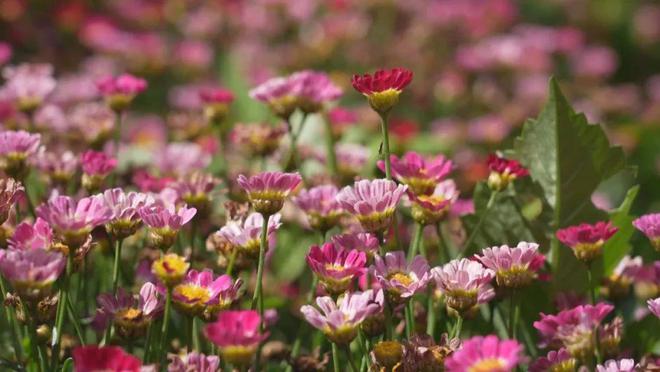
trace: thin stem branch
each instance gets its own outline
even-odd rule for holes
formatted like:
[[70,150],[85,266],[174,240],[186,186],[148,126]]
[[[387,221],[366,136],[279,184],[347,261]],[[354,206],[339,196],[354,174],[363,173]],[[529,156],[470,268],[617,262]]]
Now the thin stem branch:
[[339,361],[339,356],[337,344],[333,342],[332,345],[333,368],[334,372],[339,372],[341,371]]
[[112,291],[115,296],[118,288],[119,280],[119,269],[121,258],[121,254],[123,239],[116,239],[115,242],[114,257],[113,276],[113,280]]
[[351,368],[352,371],[355,372],[359,372],[359,370],[356,365],[354,360],[353,359],[352,354],[350,348],[350,344],[348,344],[344,346],[344,349],[347,356],[347,359]]
[[168,288],[167,290],[165,307],[164,312],[162,330],[160,344],[159,356],[159,360],[162,364],[166,361],[167,349],[167,343],[169,327],[170,319],[171,303],[172,293],[172,289]]
[[414,333],[415,324],[414,317],[414,302],[411,297],[406,304],[404,310],[406,321],[406,327],[405,329],[406,333],[406,337],[409,341]]
[[335,140],[332,131],[332,125],[330,121],[326,116],[324,118],[326,133],[326,153],[328,170],[333,177],[338,177],[338,167],[336,154],[335,147]]
[[487,203],[486,210],[482,214],[477,224],[473,230],[463,246],[463,249],[458,254],[457,258],[461,258],[469,248],[487,217],[490,212],[493,205],[499,192],[497,191],[491,191],[489,199]]
[[60,292],[59,294],[58,303],[56,314],[56,322],[55,327],[53,330],[51,343],[52,351],[51,366],[52,370],[58,370],[60,343],[62,335],[65,315],[67,310],[67,301],[69,286],[73,268],[73,255],[76,253],[71,249],[67,257],[66,271]]
[[[268,247],[268,223],[270,216],[263,215],[263,223],[262,227],[257,275],[256,289],[255,290],[251,308],[253,309],[257,308],[260,316],[260,328],[263,333],[265,323],[263,315],[264,311],[262,288],[263,282],[262,284],[265,256],[265,252]],[[260,356],[261,344],[260,344],[257,351],[257,355],[255,359],[255,370],[259,371]]]
[[408,251],[408,261],[411,262],[417,254],[420,245],[422,240],[424,226],[423,225],[418,223],[417,225],[416,223],[413,239],[411,243],[410,247]]

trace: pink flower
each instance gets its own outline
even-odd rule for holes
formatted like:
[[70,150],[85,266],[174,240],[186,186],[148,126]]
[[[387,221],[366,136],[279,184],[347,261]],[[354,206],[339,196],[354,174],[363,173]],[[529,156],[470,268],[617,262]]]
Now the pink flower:
[[35,166],[38,169],[49,177],[51,181],[57,185],[64,185],[68,183],[77,170],[78,164],[78,158],[70,151],[66,151],[59,153],[43,151],[38,153],[35,159]]
[[335,226],[339,221],[343,210],[336,198],[338,191],[337,187],[333,185],[320,185],[307,190],[302,189],[293,200],[296,205],[306,213],[309,223],[312,228],[323,232],[328,230]]
[[23,186],[12,178],[2,178],[0,181],[0,225],[4,223],[8,219],[10,210],[12,206],[24,197],[24,190]]
[[412,203],[412,208],[411,213],[415,221],[423,225],[436,224],[445,218],[450,212],[453,205],[458,199],[459,193],[453,180],[448,179],[441,182],[436,185],[434,191],[429,195],[416,195],[408,190],[408,196]]
[[644,233],[654,246],[656,250],[660,251],[660,213],[654,213],[641,216],[633,221],[633,225],[640,231]]
[[5,91],[11,99],[16,101],[20,110],[28,112],[32,111],[39,107],[47,97],[56,87],[56,81],[53,77],[53,66],[49,64],[34,64],[24,63],[17,66],[8,66],[3,69],[2,74],[6,81],[4,87]]
[[506,372],[513,371],[516,367],[518,363],[524,360],[522,353],[524,348],[515,340],[500,340],[494,335],[487,336],[475,336],[465,341],[460,349],[451,354],[445,361],[445,367],[448,372],[464,372],[475,371]]
[[390,111],[398,102],[399,96],[405,87],[412,81],[413,73],[407,69],[401,68],[396,68],[389,70],[377,70],[373,75],[367,74],[361,75],[353,75],[351,83],[355,90],[366,96],[371,107],[380,114],[384,114]]
[[20,250],[12,249],[7,250],[0,250],[0,272],[12,285],[17,292],[25,299],[39,299],[46,295],[48,295],[53,284],[61,274],[66,264],[66,259],[61,253],[39,249]]
[[175,305],[182,311],[192,316],[202,316],[209,318],[213,316],[222,310],[229,308],[233,302],[237,300],[242,283],[241,279],[233,281],[231,276],[227,275],[222,275],[214,279],[213,271],[206,269],[200,272],[193,270],[188,271],[185,279],[173,288],[172,298]]
[[12,53],[12,49],[10,44],[4,42],[0,42],[0,66],[4,65],[5,63],[11,59]]
[[649,299],[647,302],[649,310],[657,317],[660,318],[660,297],[653,299]]
[[201,170],[207,167],[211,161],[211,157],[203,149],[199,144],[187,142],[174,142],[168,144],[161,152],[154,157],[155,165],[162,174],[170,176],[182,176],[197,170]]
[[378,304],[371,302],[371,293],[363,292],[356,292],[352,293],[348,293],[338,299],[336,303],[331,297],[318,297],[315,302],[320,310],[310,305],[304,305],[300,309],[306,319],[311,325],[320,330],[333,342],[338,344],[345,345],[349,343],[357,336],[358,328],[363,321],[369,316],[374,314],[380,310],[380,306]]
[[71,248],[76,248],[81,246],[87,239],[93,228],[103,225],[112,218],[112,212],[106,203],[102,195],[96,195],[89,197],[83,198],[76,202],[74,199],[68,196],[55,196],[51,198],[44,204],[37,207],[36,211],[37,215],[49,223],[59,237]]
[[354,278],[366,272],[366,253],[355,250],[346,250],[331,243],[327,243],[320,247],[316,245],[311,247],[310,251],[306,257],[307,262],[314,273],[318,276],[320,281],[326,290],[331,294],[338,295],[348,290]]
[[511,248],[506,245],[497,247],[485,248],[482,252],[482,256],[477,256],[478,260],[486,267],[495,272],[498,285],[506,287],[517,288],[528,285],[536,276],[536,274],[543,265],[545,261],[545,256],[538,252],[539,245],[535,243],[520,242],[516,247]]
[[174,204],[163,200],[159,200],[149,205],[138,208],[138,213],[143,222],[151,228],[150,233],[150,238],[155,245],[163,249],[168,248],[173,245],[182,226],[190,222],[197,212],[196,208],[188,208],[185,204],[177,208]]
[[565,245],[571,248],[578,259],[587,262],[591,261],[602,254],[602,247],[606,241],[610,239],[619,229],[615,227],[609,222],[598,222],[592,225],[590,224],[582,224],[561,229],[556,232],[557,238]]
[[12,237],[9,239],[8,244],[9,249],[22,250],[28,250],[39,249],[48,250],[53,241],[53,231],[49,224],[38,216],[33,226],[28,222],[24,221],[17,226]]
[[355,233],[351,234],[334,235],[331,239],[334,244],[347,250],[357,250],[366,253],[368,257],[372,257],[378,250],[380,244],[377,237],[370,233]]
[[405,191],[407,187],[403,185],[397,185],[394,181],[383,179],[378,179],[374,180],[363,180],[355,182],[353,186],[348,186],[342,189],[336,197],[342,207],[348,212],[356,216],[356,217],[366,231],[373,232],[379,232],[384,230],[390,225],[397,204]]
[[[258,257],[260,246],[260,236],[264,217],[259,213],[252,213],[243,221],[231,221],[221,228],[217,233],[239,249],[240,252],[251,258]],[[280,220],[282,216],[278,213],[270,217],[268,221],[268,249],[270,252],[275,245],[276,232],[281,225]]]
[[100,152],[89,150],[82,154],[81,161],[83,172],[88,175],[92,175],[104,177],[115,169],[117,165],[117,160],[103,152]]
[[122,74],[118,76],[107,76],[102,78],[97,81],[97,88],[104,97],[113,97],[122,96],[130,101],[138,94],[144,91],[147,87],[147,83],[144,79],[128,74]]
[[327,112],[327,119],[330,123],[332,131],[332,135],[336,138],[340,138],[346,129],[347,128],[357,123],[358,119],[357,114],[353,111],[343,108],[339,107],[335,107]]
[[600,364],[596,366],[596,372],[633,372],[637,371],[635,361],[632,359],[621,359],[619,360],[609,360],[604,363],[604,365],[600,365]]
[[96,372],[100,371],[117,372],[140,372],[142,364],[139,359],[127,353],[121,348],[117,346],[107,346],[90,345],[86,346],[78,346],[72,351],[73,356],[74,372]]
[[530,366],[529,371],[534,372],[575,371],[577,361],[570,354],[566,349],[562,348],[556,351],[554,350],[549,351],[547,356],[538,357]]
[[109,189],[104,191],[103,196],[107,205],[112,210],[112,216],[106,227],[111,235],[117,238],[123,239],[135,233],[142,223],[139,213],[139,209],[147,205],[153,204],[154,200],[152,196],[143,193],[131,192],[126,193],[120,188]]
[[202,101],[206,104],[215,104],[219,103],[228,104],[234,101],[234,96],[230,90],[219,87],[202,87],[199,91],[199,96]]
[[104,331],[108,327],[110,323],[114,324],[120,335],[125,338],[138,337],[142,336],[148,325],[162,313],[164,303],[163,298],[158,292],[157,288],[153,283],[147,282],[142,285],[137,299],[123,288],[118,288],[117,294],[107,293],[101,294],[97,297],[97,301],[99,308],[94,316],[93,325],[99,331]]
[[103,104],[98,102],[89,102],[76,105],[72,110],[69,116],[69,120],[71,124],[71,130],[75,133],[80,135],[87,143],[97,145],[102,144],[108,139],[114,128],[116,123],[116,114],[110,108]]
[[441,290],[446,299],[447,306],[461,313],[467,311],[480,304],[488,302],[494,297],[495,293],[490,283],[495,274],[492,270],[486,268],[479,262],[463,258],[459,260],[453,260],[441,267],[436,267],[431,269],[431,273],[435,280],[437,288]]
[[231,141],[235,144],[242,150],[247,152],[255,156],[267,156],[272,154],[279,147],[282,137],[288,132],[284,125],[273,126],[267,123],[238,123],[234,125],[231,135]]
[[249,178],[241,174],[237,179],[238,184],[244,189],[247,194],[250,201],[257,212],[266,215],[272,215],[278,212],[282,208],[284,201],[293,190],[299,185],[302,180],[300,174],[296,173],[268,172],[263,172]]
[[[415,152],[408,152],[400,159],[395,155],[390,155],[391,166],[393,175],[400,182],[406,184],[411,192],[418,196],[432,194],[437,184],[451,172],[453,165],[452,161],[441,155],[425,160],[422,156]],[[378,166],[383,172],[385,169],[385,162],[379,159]]]
[[510,159],[506,159],[495,154],[490,154],[487,160],[487,163],[490,173],[488,180],[488,184],[491,189],[499,191],[503,190],[512,182],[516,179],[522,177],[527,176],[529,173],[518,161]]
[[406,261],[405,253],[402,251],[387,252],[384,257],[377,255],[374,256],[373,276],[374,276],[391,300],[395,302],[401,302],[411,297],[415,294],[425,289],[427,284],[431,277],[429,270],[429,266],[425,258],[418,254],[409,265]]
[[168,366],[167,372],[216,372],[219,370],[220,360],[218,356],[212,355],[207,356],[197,352],[193,351],[186,354],[179,355],[173,354],[167,355],[170,362]]
[[237,311],[224,311],[219,313],[217,320],[213,323],[207,325],[204,329],[205,336],[212,342],[219,347],[221,356],[230,363],[242,366],[250,364],[252,357],[256,351],[259,344],[268,337],[268,333],[263,333],[260,331],[261,321],[259,314],[253,310],[241,310]]
[[0,169],[9,176],[20,181],[27,177],[30,167],[29,161],[39,151],[41,136],[38,134],[33,134],[23,131],[4,131],[0,133]]

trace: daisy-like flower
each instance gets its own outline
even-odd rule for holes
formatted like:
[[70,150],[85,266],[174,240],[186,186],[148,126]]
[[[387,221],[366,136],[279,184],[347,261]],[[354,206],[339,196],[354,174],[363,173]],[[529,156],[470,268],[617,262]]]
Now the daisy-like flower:
[[606,361],[603,365],[600,364],[596,366],[596,372],[634,372],[637,370],[635,361],[632,359],[621,359],[619,360],[610,360]]
[[649,310],[657,317],[660,318],[660,297],[653,299],[649,299],[647,302]]
[[458,199],[459,193],[453,180],[446,180],[438,183],[431,195],[418,195],[413,193],[408,190],[408,196],[412,203],[411,213],[414,220],[418,223],[425,225],[435,224],[443,220],[449,213],[453,205]]
[[242,285],[242,280],[238,279],[235,283],[230,275],[224,275],[214,278],[213,271],[206,269],[200,272],[191,269],[187,274],[184,280],[173,288],[172,297],[173,302],[179,310],[191,316],[210,317],[227,308],[238,298],[239,292]]
[[183,280],[190,266],[189,262],[186,262],[185,258],[174,253],[170,253],[153,262],[151,269],[152,273],[163,283],[168,287],[172,288]]
[[141,372],[142,363],[138,358],[124,351],[121,347],[115,346],[108,346],[88,345],[86,346],[79,346],[74,349],[72,353],[73,359],[74,372],[106,371],[113,372]]
[[498,286],[510,288],[518,288],[526,286],[537,276],[537,273],[543,265],[545,261],[544,255],[538,252],[539,245],[535,243],[521,242],[517,246],[512,248],[506,245],[487,248],[482,251],[482,255],[477,257],[480,262],[486,267],[495,272]]
[[634,283],[634,291],[636,296],[641,299],[646,300],[660,296],[660,261],[655,261],[639,268],[636,275]]
[[139,214],[139,209],[147,205],[154,203],[153,197],[147,194],[132,192],[126,193],[120,188],[109,189],[104,191],[103,196],[106,203],[112,212],[112,216],[106,225],[107,232],[116,239],[124,239],[134,234],[143,223]]
[[640,231],[644,233],[651,242],[654,247],[657,251],[660,251],[660,213],[654,213],[641,216],[633,221],[633,225]]
[[54,230],[56,234],[69,249],[74,250],[82,246],[88,238],[93,228],[107,223],[112,217],[112,211],[105,202],[103,195],[99,195],[83,198],[76,202],[72,197],[60,195],[50,198],[46,203],[39,206],[36,210],[37,215],[49,223]]
[[381,341],[374,346],[370,354],[374,369],[378,371],[385,371],[398,370],[401,366],[404,354],[404,348],[402,344],[396,341]]
[[331,238],[333,243],[338,246],[348,250],[357,250],[363,252],[370,258],[377,253],[380,244],[377,237],[370,233],[358,232],[360,233],[355,233],[336,235]]
[[410,366],[412,371],[439,371],[444,370],[444,364],[447,358],[452,355],[455,351],[460,349],[461,341],[459,338],[451,338],[444,332],[437,343],[428,335],[414,335],[411,340],[405,342],[404,349],[405,349],[403,363],[406,367]]
[[490,173],[488,179],[488,185],[492,190],[501,191],[505,189],[513,181],[518,178],[526,176],[529,174],[528,170],[521,165],[518,161],[501,157],[495,154],[491,154],[488,158],[487,163]]
[[199,97],[204,106],[204,114],[211,123],[218,123],[222,122],[229,112],[229,106],[234,100],[234,95],[230,90],[219,87],[202,87],[199,92]]
[[200,170],[205,168],[211,163],[211,158],[199,144],[187,142],[173,142],[166,145],[154,158],[154,164],[162,175],[174,177],[178,177],[183,176],[195,170]]
[[337,246],[332,243],[326,243],[322,247],[316,246],[312,246],[306,258],[307,262],[314,273],[318,276],[321,283],[328,293],[335,295],[343,293],[349,289],[353,279],[366,272],[366,253],[355,250],[346,250]]
[[117,166],[117,160],[103,152],[88,150],[82,154],[81,159],[82,171],[83,169],[82,183],[83,187],[90,192],[98,190],[102,185],[107,175],[111,173]]
[[270,216],[280,211],[283,206],[285,200],[292,191],[299,185],[302,180],[300,174],[296,173],[268,172],[263,172],[254,176],[248,177],[241,174],[237,177],[237,182],[247,194],[249,199],[255,210],[265,216]]
[[618,230],[610,221],[606,222],[598,222],[594,224],[582,224],[561,229],[556,232],[557,238],[565,245],[571,248],[578,259],[587,263],[591,262],[602,254],[602,248],[606,241],[610,239]]
[[19,110],[29,113],[34,112],[44,101],[56,87],[56,81],[53,77],[53,66],[49,64],[33,64],[25,63],[17,66],[8,66],[3,69],[2,75],[6,81],[4,87],[4,89],[12,100],[16,101]]
[[0,169],[13,178],[19,180],[23,180],[27,175],[29,171],[29,160],[37,153],[40,147],[41,136],[38,134],[31,134],[25,131],[5,131],[0,133]]
[[463,258],[459,260],[453,260],[441,267],[436,267],[431,269],[431,273],[435,280],[438,289],[440,289],[445,297],[445,301],[448,307],[461,314],[470,310],[477,305],[488,302],[494,297],[495,293],[490,283],[495,275],[493,271],[485,267],[479,262]]
[[67,185],[77,171],[79,160],[77,156],[70,151],[66,151],[59,153],[44,151],[39,151],[35,157],[34,162],[37,169],[49,178],[52,183],[56,186],[63,188]]
[[72,126],[72,131],[92,147],[97,148],[102,146],[110,136],[115,126],[116,114],[107,106],[99,102],[87,102],[76,105],[72,110],[69,116],[69,120]]
[[182,226],[190,222],[197,212],[196,208],[188,208],[185,204],[178,208],[172,203],[162,201],[158,201],[149,205],[139,208],[138,212],[142,220],[150,229],[150,237],[154,245],[162,249],[166,249],[172,246],[176,240],[178,233]]
[[522,354],[523,348],[516,340],[500,340],[496,335],[489,335],[487,336],[475,336],[465,341],[460,349],[454,352],[445,362],[445,367],[448,372],[506,372],[513,371],[516,367],[524,358]]
[[19,224],[16,228],[12,237],[9,239],[8,244],[9,249],[22,250],[28,250],[39,249],[48,250],[53,242],[53,231],[49,224],[38,216],[33,225],[25,221]]
[[338,191],[337,187],[333,185],[320,185],[307,190],[302,190],[293,200],[296,205],[306,213],[310,227],[321,232],[326,232],[337,225],[342,214],[343,210],[336,198]]
[[425,289],[427,284],[431,277],[429,270],[429,266],[425,258],[421,255],[415,256],[409,265],[406,261],[406,257],[403,251],[387,252],[383,258],[379,255],[374,256],[373,274],[388,296],[388,299],[395,303],[401,303],[411,297],[415,294]]
[[220,182],[221,181],[210,174],[199,171],[196,171],[182,177],[170,187],[175,189],[181,199],[186,203],[196,208],[198,215],[205,216],[210,212],[213,193],[213,191]]
[[[335,147],[338,171],[343,182],[348,183],[353,182],[356,176],[360,174],[365,168],[369,160],[370,155],[370,151],[367,147],[353,143],[338,143]],[[321,160],[326,163],[325,153]]]
[[100,79],[96,82],[98,90],[105,99],[109,107],[113,110],[118,112],[126,109],[137,95],[142,92],[147,88],[147,83],[144,79],[128,74],[124,74],[117,76],[107,76]]
[[566,349],[562,348],[561,349],[549,351],[547,355],[538,358],[530,365],[529,372],[575,372],[576,368],[577,360],[571,356],[571,354]]
[[382,115],[386,114],[398,103],[400,95],[405,87],[412,81],[413,73],[407,69],[401,68],[394,68],[390,70],[378,70],[373,74],[353,75],[352,80],[352,85],[355,90],[366,96],[371,107],[377,112]]
[[12,285],[12,286],[24,300],[38,300],[50,294],[53,283],[59,278],[66,264],[66,260],[63,255],[57,252],[35,249],[23,250],[10,249],[6,250],[0,250],[0,272]]
[[249,124],[237,123],[233,128],[231,135],[231,141],[241,149],[255,156],[265,157],[270,155],[277,150],[280,144],[282,138],[287,132],[285,125],[278,125],[274,126],[267,123],[247,123]]
[[614,269],[611,275],[604,279],[608,296],[615,298],[619,297],[623,297],[627,295],[630,289],[630,287],[634,281],[643,265],[642,257],[636,257],[632,258],[626,254],[621,260]]
[[220,365],[220,360],[218,356],[212,355],[209,356],[193,351],[186,354],[169,354],[168,358],[170,361],[166,372],[218,372]]
[[333,342],[340,345],[348,345],[357,335],[359,325],[369,316],[380,310],[380,306],[370,301],[371,293],[354,292],[345,294],[338,299],[336,303],[331,297],[317,297],[316,304],[321,311],[310,305],[304,305],[300,309],[306,319],[311,325],[320,330]]
[[100,331],[106,330],[110,323],[113,323],[119,335],[126,339],[134,338],[143,336],[149,324],[160,315],[163,309],[163,297],[159,295],[157,287],[152,283],[148,282],[142,285],[137,300],[133,295],[122,288],[118,288],[117,294],[107,293],[102,294],[97,297],[97,301],[99,308],[96,313],[93,322],[94,326]]
[[370,315],[366,317],[360,326],[360,329],[369,337],[376,337],[380,335],[384,332],[386,319],[384,311],[385,307],[385,298],[384,291],[381,289],[376,290],[372,289],[368,289],[362,293],[369,297],[368,303],[377,305],[379,308]]
[[[390,159],[393,176],[400,182],[407,185],[409,191],[418,196],[433,194],[437,184],[451,172],[453,165],[452,161],[441,155],[426,160],[422,156],[415,152],[408,152],[400,158],[395,155],[390,155]],[[382,171],[385,171],[385,162],[379,159],[378,166]]]
[[24,196],[24,189],[22,185],[18,182],[12,178],[2,178],[0,181],[0,226],[8,219],[10,210],[14,204]]
[[366,231],[376,233],[382,232],[391,225],[392,220],[397,204],[408,187],[401,185],[397,185],[394,181],[383,179],[377,179],[375,180],[363,180],[355,182],[353,186],[347,186],[338,193],[337,199],[342,207],[348,212],[354,215]]
[[219,348],[221,357],[229,363],[238,366],[246,366],[250,364],[253,357],[257,350],[259,344],[268,337],[268,333],[263,333],[260,331],[261,319],[258,313],[253,310],[241,310],[237,311],[224,311],[219,313],[217,320],[213,323],[207,325],[204,329],[205,336]]
[[599,303],[595,305],[581,305],[574,308],[562,311],[555,315],[548,315],[541,313],[541,319],[534,322],[534,326],[540,333],[542,340],[541,346],[564,347],[568,350],[573,357],[580,359],[585,359],[592,355],[594,350],[594,333],[604,318],[613,310],[614,306],[604,303]]
[[[237,249],[239,254],[248,258],[255,259],[259,256],[260,242],[260,236],[264,217],[259,213],[252,213],[243,221],[230,221],[216,233],[222,236]],[[281,225],[280,220],[282,216],[278,213],[269,217],[268,224],[268,239],[269,243],[267,248],[270,249],[275,246],[275,238],[276,232]]]

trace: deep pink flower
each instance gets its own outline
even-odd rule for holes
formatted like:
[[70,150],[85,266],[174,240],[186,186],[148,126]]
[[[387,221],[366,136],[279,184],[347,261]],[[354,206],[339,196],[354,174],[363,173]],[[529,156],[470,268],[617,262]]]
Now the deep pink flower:
[[377,232],[382,231],[390,225],[397,204],[408,187],[401,185],[397,185],[394,181],[383,179],[377,179],[375,180],[363,180],[355,182],[353,186],[348,186],[342,189],[337,196],[337,200],[344,209],[356,217],[366,231],[373,232]]
[[49,223],[59,237],[71,248],[76,248],[82,245],[87,239],[93,228],[100,226],[108,222],[112,217],[112,211],[105,202],[103,195],[97,195],[83,198],[76,202],[72,197],[60,195],[52,197],[44,204],[37,207],[36,211],[37,215]]
[[436,224],[445,218],[450,212],[452,207],[459,197],[459,192],[454,181],[449,179],[437,184],[430,195],[420,195],[412,193],[408,189],[408,196],[412,203],[411,213],[414,220],[423,225]]
[[219,347],[221,356],[230,363],[242,366],[250,364],[252,358],[257,349],[258,345],[268,337],[268,333],[263,333],[260,331],[261,323],[261,319],[258,313],[253,310],[241,310],[237,311],[224,311],[219,313],[216,321],[207,325],[204,329],[205,336],[212,342]]
[[122,74],[118,76],[107,76],[102,78],[97,81],[97,87],[103,96],[108,97],[116,95],[121,95],[133,97],[142,92],[147,88],[147,83],[144,79],[128,74]]
[[495,335],[487,336],[476,336],[464,341],[461,348],[450,355],[445,361],[445,367],[448,372],[467,372],[478,371],[501,372],[508,372],[512,371],[516,368],[517,364],[524,360],[523,353],[523,348],[516,340],[501,340]]
[[602,365],[596,365],[596,372],[633,372],[637,371],[636,364],[633,359],[622,359],[618,360],[608,360]]
[[[399,159],[396,155],[390,155],[391,166],[393,176],[400,182],[406,184],[411,192],[418,196],[432,194],[437,184],[451,172],[453,165],[452,161],[441,155],[426,160],[422,156],[415,152],[408,152]],[[385,169],[385,162],[379,159],[378,166],[383,172]]]
[[513,181],[518,178],[526,176],[529,174],[528,170],[521,165],[518,161],[511,159],[507,159],[495,154],[490,154],[487,160],[487,165],[490,171],[488,182],[489,187],[494,190],[500,191],[506,188]]
[[529,371],[532,372],[575,371],[576,364],[577,362],[566,349],[562,348],[556,351],[554,350],[549,351],[547,355],[537,358],[530,366]]
[[488,302],[494,297],[495,293],[490,283],[495,275],[493,271],[485,267],[479,262],[463,258],[459,260],[453,260],[441,267],[436,267],[431,270],[431,274],[435,280],[437,288],[441,290],[446,299],[447,306],[461,313],[467,311],[480,304]]
[[53,241],[53,231],[49,224],[41,218],[38,217],[33,225],[26,221],[19,224],[16,228],[12,237],[8,241],[8,245],[9,249],[24,250],[41,249],[48,250]]
[[390,70],[377,70],[373,75],[369,74],[359,75],[353,75],[352,80],[353,87],[359,92],[365,95],[370,95],[374,93],[380,93],[389,90],[401,91],[412,81],[413,73],[405,68],[394,68]]
[[4,65],[10,58],[11,60],[12,53],[12,49],[10,44],[4,42],[0,42],[0,66]]
[[162,313],[164,302],[164,298],[158,291],[157,286],[150,282],[147,282],[142,285],[137,299],[123,288],[119,287],[116,294],[108,293],[100,294],[97,298],[97,302],[99,306],[93,320],[93,326],[100,332],[104,331],[111,323],[114,324],[118,332],[125,338],[136,337],[142,336],[148,325]]
[[9,216],[9,212],[12,206],[24,197],[25,190],[21,184],[12,178],[2,178],[0,181],[0,225],[4,223]]
[[649,310],[657,317],[660,318],[660,297],[653,299],[649,299],[647,302]]
[[306,319],[311,325],[320,330],[333,342],[343,345],[347,345],[357,336],[358,328],[365,319],[379,311],[381,307],[378,304],[371,302],[371,293],[363,292],[352,292],[340,297],[336,302],[330,297],[318,297],[315,302],[320,310],[310,305],[304,305],[300,309]]
[[334,244],[348,250],[356,250],[365,252],[368,257],[373,256],[378,250],[380,244],[377,237],[370,233],[353,233],[351,234],[334,235],[331,239]]
[[121,348],[117,346],[107,346],[90,345],[86,346],[78,346],[72,351],[74,370],[76,372],[140,372],[142,362],[136,357],[127,353]]
[[654,246],[656,250],[660,251],[660,213],[656,213],[652,214],[647,214],[642,216],[638,218],[633,221],[633,225],[640,231],[644,233]]
[[538,271],[543,265],[545,261],[544,255],[538,252],[539,245],[535,243],[520,242],[516,247],[511,248],[506,245],[486,248],[482,251],[482,255],[477,257],[482,264],[489,269],[495,272],[498,285],[506,287],[516,288],[527,285],[535,278]]
[[327,120],[330,122],[332,134],[335,138],[340,138],[346,129],[347,128],[357,123],[358,119],[357,115],[354,111],[339,107],[336,107],[328,111],[327,116]]
[[19,250],[15,249],[10,249],[6,250],[0,250],[0,272],[12,285],[17,292],[23,297],[27,299],[39,299],[45,295],[48,295],[53,284],[61,274],[66,264],[66,260],[62,253],[40,249]]
[[336,246],[332,243],[327,243],[320,247],[316,245],[311,247],[310,251],[306,257],[307,262],[314,273],[318,276],[320,281],[326,290],[331,294],[338,295],[349,289],[353,279],[366,272],[366,253],[355,250],[349,250]]
[[312,228],[323,232],[328,230],[337,225],[342,214],[343,210],[336,198],[338,191],[337,187],[333,185],[320,185],[307,190],[303,189],[299,193],[293,200],[296,205],[307,215],[308,221]]
[[[220,235],[240,250],[239,251],[252,259],[258,257],[260,246],[260,236],[264,217],[259,213],[252,213],[243,221],[230,221],[216,233]],[[271,252],[275,245],[276,232],[282,224],[280,222],[281,216],[280,213],[270,216],[268,223],[268,250]]]
[[56,88],[56,81],[53,77],[53,66],[49,64],[36,64],[24,63],[17,66],[8,66],[3,69],[2,75],[5,79],[4,91],[12,100],[16,101],[20,110],[29,112],[34,110],[41,105],[46,98]]
[[209,318],[213,316],[222,310],[229,308],[233,302],[237,300],[239,296],[242,283],[241,279],[234,281],[230,275],[224,275],[214,278],[213,272],[208,268],[200,272],[193,270],[188,271],[184,280],[173,288],[172,299],[177,307],[182,311],[192,316],[197,316]]
[[234,101],[234,95],[230,90],[219,87],[202,87],[199,91],[199,95],[201,100],[206,104],[214,104],[219,103],[228,104]]
[[218,356],[212,355],[206,355],[193,351],[186,354],[182,354],[178,355],[169,353],[168,358],[170,362],[168,366],[167,372],[218,372],[220,365],[220,360]]
[[83,172],[88,175],[105,176],[114,170],[117,165],[117,159],[114,158],[103,152],[100,152],[89,150],[82,154],[81,161]]
[[610,239],[618,230],[610,221],[606,222],[598,222],[594,224],[582,224],[561,229],[556,232],[556,237],[565,245],[571,248],[578,259],[588,262],[602,254],[602,247],[606,241]]
[[302,181],[300,174],[296,173],[268,172],[263,172],[248,178],[242,174],[238,176],[237,181],[246,193],[255,210],[260,213],[266,215],[271,215],[276,213],[282,208],[284,201],[288,196]]
[[384,257],[375,254],[374,258],[373,275],[392,301],[401,302],[406,300],[415,294],[425,289],[427,284],[431,277],[429,270],[429,266],[425,258],[421,255],[415,256],[409,265],[406,261],[405,253],[402,251],[396,251],[392,252],[387,252]]

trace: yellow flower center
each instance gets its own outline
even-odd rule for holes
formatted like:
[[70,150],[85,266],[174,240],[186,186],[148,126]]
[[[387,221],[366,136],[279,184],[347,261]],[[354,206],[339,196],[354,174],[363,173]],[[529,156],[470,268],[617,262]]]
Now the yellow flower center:
[[202,287],[192,284],[182,284],[175,287],[174,291],[176,294],[186,298],[188,301],[202,304],[208,302],[210,298],[209,292],[206,288]]
[[479,361],[470,367],[469,366],[468,372],[492,372],[505,371],[505,363],[501,359],[493,358],[488,358]]
[[413,283],[413,279],[407,274],[399,272],[397,272],[389,275],[388,274],[388,279],[403,285],[407,286]]

